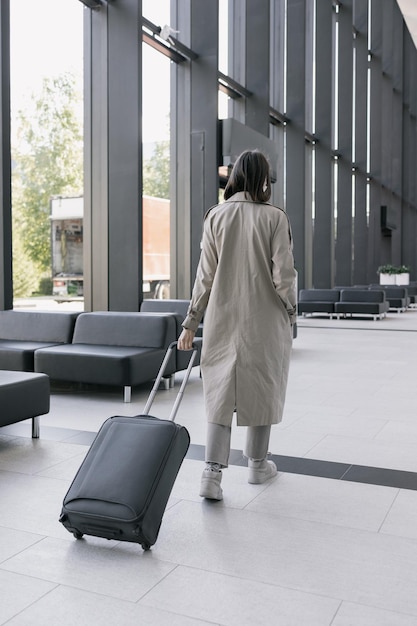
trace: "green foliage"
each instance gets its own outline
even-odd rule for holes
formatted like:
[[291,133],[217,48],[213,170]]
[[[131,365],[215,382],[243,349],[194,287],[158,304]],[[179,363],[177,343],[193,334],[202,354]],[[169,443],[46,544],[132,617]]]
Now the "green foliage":
[[[54,78],[45,78],[40,93],[32,97],[31,107],[24,111],[18,111],[16,137],[12,146],[12,156],[14,164],[12,179],[13,233],[17,253],[26,255],[26,260],[31,259],[35,270],[41,272],[50,272],[51,265],[50,222],[50,196],[70,195],[82,195],[83,175],[83,160],[82,127],[77,111],[79,100],[75,90],[75,80],[71,75],[65,74]],[[16,257],[18,267],[20,261]]]
[[13,287],[14,297],[19,298],[31,296],[33,292],[37,290],[39,285],[39,270],[37,267],[29,257],[23,246],[24,239],[19,232],[16,237],[13,238]]
[[154,197],[170,199],[170,141],[161,141],[156,143],[152,158],[144,160],[143,169],[143,195]]
[[391,264],[386,264],[378,267],[377,272],[379,274],[386,274],[390,275],[398,273],[397,272],[397,268]]
[[399,266],[395,266],[391,264],[386,264],[378,267],[377,272],[379,274],[386,274],[391,275],[395,274],[408,273],[410,272],[410,268],[407,266],[403,265]]

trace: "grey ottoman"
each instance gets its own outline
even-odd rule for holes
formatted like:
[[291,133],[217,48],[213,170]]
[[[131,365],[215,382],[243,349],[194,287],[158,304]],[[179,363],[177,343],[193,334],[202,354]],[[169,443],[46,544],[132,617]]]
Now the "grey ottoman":
[[31,418],[32,418],[32,438],[39,438],[39,423],[38,416],[48,413],[50,406],[50,381],[47,375],[39,373],[32,373],[4,370],[0,370],[0,427],[8,425]]

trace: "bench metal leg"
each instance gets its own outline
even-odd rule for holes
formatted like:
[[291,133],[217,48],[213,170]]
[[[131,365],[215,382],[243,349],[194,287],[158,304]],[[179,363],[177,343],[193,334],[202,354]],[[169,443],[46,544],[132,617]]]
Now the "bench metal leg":
[[174,387],[175,377],[175,375],[174,374],[167,377],[163,377],[162,379],[164,386],[165,390],[169,390],[169,389]]
[[39,416],[32,418],[32,438],[39,438],[40,432],[40,425]]
[[126,403],[130,403],[131,401],[131,386],[125,386],[124,389],[124,402]]

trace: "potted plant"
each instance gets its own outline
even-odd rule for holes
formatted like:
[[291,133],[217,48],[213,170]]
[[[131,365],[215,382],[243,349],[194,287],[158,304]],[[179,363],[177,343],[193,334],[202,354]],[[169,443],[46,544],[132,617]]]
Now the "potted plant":
[[408,285],[410,280],[410,269],[409,267],[405,265],[401,265],[397,270],[398,270],[396,276],[396,284],[399,285]]
[[383,285],[396,284],[396,280],[397,268],[391,264],[385,264],[378,267],[377,272],[380,278],[380,284]]

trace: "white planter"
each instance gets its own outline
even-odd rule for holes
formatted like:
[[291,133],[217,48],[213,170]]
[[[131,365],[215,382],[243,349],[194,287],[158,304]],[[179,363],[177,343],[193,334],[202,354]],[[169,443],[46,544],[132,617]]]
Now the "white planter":
[[400,274],[395,275],[396,281],[395,285],[408,285],[409,283],[410,278],[410,274],[405,272]]
[[380,273],[380,284],[383,285],[395,285],[396,283],[396,277],[400,275],[390,274],[388,274]]

